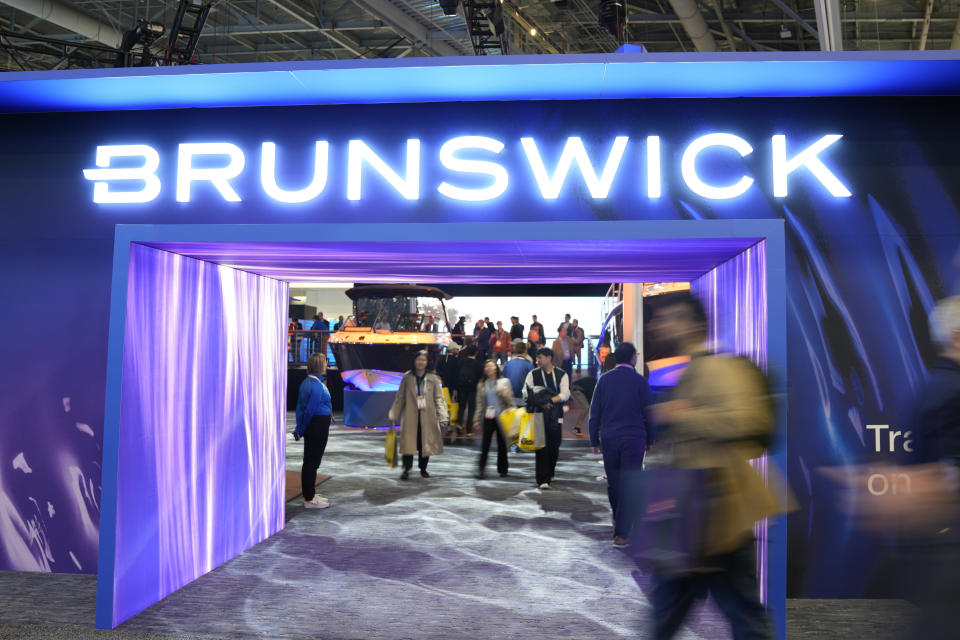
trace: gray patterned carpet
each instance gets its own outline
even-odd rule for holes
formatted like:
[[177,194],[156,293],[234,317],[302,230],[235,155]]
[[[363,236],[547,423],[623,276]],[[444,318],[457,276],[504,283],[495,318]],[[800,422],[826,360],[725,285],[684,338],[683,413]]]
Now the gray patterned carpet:
[[[360,432],[333,434],[320,472],[333,476],[319,490],[333,502],[328,510],[305,511],[296,499],[288,503],[286,529],[109,632],[92,631],[95,577],[85,576],[0,573],[0,638],[144,638],[167,637],[361,639],[405,640],[583,638],[646,638],[648,604],[631,562],[611,546],[608,506],[597,457],[583,447],[562,449],[554,490],[542,492],[533,487],[533,454],[512,455],[510,477],[499,479],[491,459],[488,480],[473,479],[477,448],[454,445],[430,462],[431,479],[422,479],[415,473],[407,483],[382,462],[382,433]],[[681,639],[730,637],[725,624],[709,606],[691,619]],[[301,447],[289,440],[287,468],[298,468]],[[836,618],[830,629],[838,632],[844,624]],[[872,633],[832,637],[878,637]]]

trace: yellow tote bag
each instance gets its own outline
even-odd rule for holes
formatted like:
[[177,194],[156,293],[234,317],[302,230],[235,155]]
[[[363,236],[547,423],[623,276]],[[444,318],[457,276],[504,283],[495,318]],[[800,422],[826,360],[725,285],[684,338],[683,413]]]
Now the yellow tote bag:
[[543,417],[542,413],[527,413],[524,409],[524,414],[521,419],[520,438],[519,436],[518,447],[525,450],[537,450],[545,446],[545,433],[543,423]]
[[398,466],[398,435],[395,428],[391,427],[386,434],[385,445],[385,459],[390,467],[394,467]]
[[510,445],[517,444],[520,438],[523,416],[533,414],[527,414],[525,407],[520,407],[502,412],[498,417],[498,421],[506,442]]
[[443,396],[448,408],[448,420],[450,424],[457,424],[459,421],[459,411],[460,407],[459,403],[452,402],[450,392],[448,388],[444,387],[442,389]]

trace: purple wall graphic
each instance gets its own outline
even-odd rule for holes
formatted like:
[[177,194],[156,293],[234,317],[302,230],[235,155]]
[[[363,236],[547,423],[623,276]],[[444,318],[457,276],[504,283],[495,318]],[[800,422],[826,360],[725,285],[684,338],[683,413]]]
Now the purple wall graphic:
[[122,411],[119,435],[118,493],[113,602],[114,626],[283,528],[286,372],[285,307],[288,291],[286,283],[139,245],[131,245],[123,358]]
[[54,427],[55,439],[20,442],[15,438],[5,436],[0,444],[0,532],[0,569],[47,572],[90,572],[96,569],[100,508],[100,443],[82,406],[78,411],[70,396],[59,398],[56,408],[42,412]]
[[[703,302],[708,318],[708,342],[719,352],[746,356],[766,370],[768,350],[768,334],[766,260],[765,242],[760,242],[733,258],[721,264],[691,283],[691,289]],[[757,562],[762,601],[767,602],[767,570],[769,565],[768,522],[763,520],[754,527],[757,540]],[[764,455],[753,463],[761,475],[769,481],[770,472],[768,456]]]

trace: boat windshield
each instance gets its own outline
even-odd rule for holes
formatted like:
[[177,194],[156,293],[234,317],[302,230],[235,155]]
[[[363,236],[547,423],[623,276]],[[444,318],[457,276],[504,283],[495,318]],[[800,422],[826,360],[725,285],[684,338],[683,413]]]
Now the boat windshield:
[[429,333],[450,332],[445,317],[445,310],[441,301],[436,298],[395,296],[391,298],[378,297],[358,298],[354,303],[354,319],[357,326],[396,332],[425,332]]

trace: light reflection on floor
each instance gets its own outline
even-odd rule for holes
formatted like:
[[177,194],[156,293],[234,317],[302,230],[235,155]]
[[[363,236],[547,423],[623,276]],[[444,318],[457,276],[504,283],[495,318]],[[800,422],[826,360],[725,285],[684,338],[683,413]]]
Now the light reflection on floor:
[[[320,489],[333,503],[328,510],[305,511],[296,499],[287,504],[287,529],[135,617],[123,629],[169,633],[177,630],[234,637],[312,637],[353,639],[548,638],[644,638],[648,605],[627,558],[612,547],[605,485],[595,479],[603,469],[587,447],[563,448],[554,489],[544,493],[533,487],[533,454],[512,454],[510,477],[498,479],[491,459],[489,480],[474,480],[477,447],[451,446],[430,462],[431,478],[400,482],[398,469],[390,469],[383,460],[383,432],[339,431],[332,433],[320,472],[333,475]],[[707,611],[688,627],[680,638],[724,638],[726,626]],[[302,445],[287,437],[287,467],[299,468]]]

